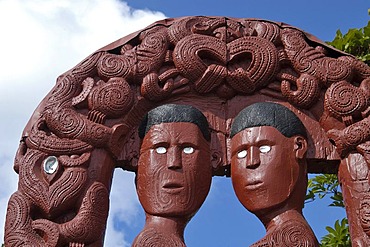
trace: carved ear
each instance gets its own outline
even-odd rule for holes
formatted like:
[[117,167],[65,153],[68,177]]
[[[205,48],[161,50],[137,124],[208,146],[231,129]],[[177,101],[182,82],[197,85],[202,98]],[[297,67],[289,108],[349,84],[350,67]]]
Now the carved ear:
[[222,164],[222,154],[220,152],[213,150],[211,150],[211,163],[213,170],[217,170]]
[[307,149],[307,142],[305,138],[301,136],[295,136],[294,139],[294,147],[296,158],[301,159],[303,159],[305,156]]

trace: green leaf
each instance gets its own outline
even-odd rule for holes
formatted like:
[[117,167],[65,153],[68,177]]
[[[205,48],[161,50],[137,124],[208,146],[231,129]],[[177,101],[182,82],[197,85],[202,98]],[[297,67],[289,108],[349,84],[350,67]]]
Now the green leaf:
[[335,38],[332,42],[326,42],[336,48],[351,54],[357,57],[364,62],[370,66],[370,59],[368,55],[370,54],[370,20],[365,27],[361,28],[355,28],[349,29],[347,33],[343,34],[340,30],[337,30]]
[[337,220],[334,224],[334,228],[327,226],[326,229],[328,232],[328,234],[322,237],[321,242],[321,246],[325,246],[326,247],[330,246],[343,247],[350,247],[351,245],[348,228],[348,220],[344,217],[341,221]]

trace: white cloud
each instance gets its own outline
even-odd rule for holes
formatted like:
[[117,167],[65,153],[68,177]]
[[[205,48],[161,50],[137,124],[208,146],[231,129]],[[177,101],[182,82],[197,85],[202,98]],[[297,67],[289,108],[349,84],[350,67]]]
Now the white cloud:
[[115,175],[113,180],[113,184],[110,196],[110,215],[108,219],[108,224],[107,231],[105,239],[105,246],[124,247],[128,247],[132,245],[127,242],[125,237],[126,235],[123,231],[117,228],[117,223],[124,223],[127,225],[135,226],[137,223],[136,219],[139,211],[139,203],[135,192],[134,179],[134,173],[124,172],[116,169]]
[[[80,61],[96,50],[130,33],[145,27],[155,21],[166,17],[162,13],[145,10],[133,10],[124,2],[116,0],[82,0],[78,1],[66,0],[0,0],[0,28],[1,32],[0,47],[0,160],[0,239],[3,239],[3,227],[7,201],[16,188],[18,178],[12,168],[12,162],[22,130],[37,105],[52,87],[57,76],[71,68]],[[120,173],[114,181],[111,196],[111,208],[106,236],[107,246],[128,246],[125,237],[125,233],[114,227],[115,220],[129,224],[137,214],[138,206],[131,173]]]

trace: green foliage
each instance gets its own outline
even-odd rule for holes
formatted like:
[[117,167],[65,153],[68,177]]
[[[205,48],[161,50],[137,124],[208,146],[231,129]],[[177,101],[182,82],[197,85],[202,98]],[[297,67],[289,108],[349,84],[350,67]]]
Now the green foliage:
[[306,202],[310,202],[314,201],[317,197],[320,199],[324,198],[326,195],[330,195],[332,202],[329,206],[343,207],[344,208],[342,192],[339,189],[339,183],[337,177],[337,175],[333,174],[321,174],[323,175],[318,175],[308,181],[308,190],[306,196]]
[[[332,42],[326,42],[330,45],[345,52],[353,55],[370,66],[370,20],[365,27],[349,29],[347,33],[343,34],[339,29],[336,33],[336,36]],[[321,199],[328,195],[331,197],[332,202],[329,206],[341,207],[344,208],[343,197],[339,187],[339,183],[336,175],[330,174],[322,174],[310,179],[308,183],[308,189],[306,197],[306,203],[311,202],[317,199]],[[348,224],[348,220],[345,218],[340,221],[338,220],[334,223],[334,228],[327,226],[326,229],[328,232],[321,240],[321,246],[326,247],[350,247],[351,245]],[[370,16],[370,9],[367,10]]]
[[347,33],[343,35],[341,31],[337,29],[336,36],[332,42],[327,43],[338,49],[353,55],[364,62],[370,65],[370,20],[365,27],[361,28],[357,28],[349,29]]
[[328,232],[328,234],[324,236],[321,240],[321,246],[330,247],[350,247],[351,245],[350,236],[349,238],[348,222],[347,218],[343,218],[341,221],[337,220],[336,221],[334,225],[334,228],[327,226],[326,228]]
[[[308,184],[308,190],[306,196],[306,203],[311,202],[317,199],[321,199],[328,195],[333,202],[328,206],[339,207],[344,208],[343,198],[340,189],[338,180],[337,175],[333,174],[321,174],[309,179]],[[340,223],[338,219],[334,224],[334,228],[327,226],[326,229],[328,233],[322,237],[320,246],[325,247],[351,247],[348,225],[348,220],[345,218],[340,221]]]

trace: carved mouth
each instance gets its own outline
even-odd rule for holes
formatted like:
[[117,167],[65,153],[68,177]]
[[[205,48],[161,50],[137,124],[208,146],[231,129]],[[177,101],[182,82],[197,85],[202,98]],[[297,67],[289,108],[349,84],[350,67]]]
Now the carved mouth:
[[262,187],[263,182],[258,180],[256,181],[247,182],[246,186],[244,187],[249,190],[253,190],[259,188],[261,185]]
[[177,182],[173,182],[169,181],[169,182],[164,183],[163,188],[165,191],[172,193],[177,193],[184,189],[182,188],[185,187],[181,184]]
[[175,182],[166,182],[163,186],[163,188],[170,188],[168,189],[175,188],[180,188],[184,187],[180,184]]

